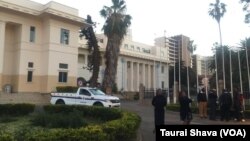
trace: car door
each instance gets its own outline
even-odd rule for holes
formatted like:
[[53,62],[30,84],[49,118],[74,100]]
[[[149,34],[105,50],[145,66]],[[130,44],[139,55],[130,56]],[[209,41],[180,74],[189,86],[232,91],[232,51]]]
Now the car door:
[[80,97],[76,100],[78,100],[78,104],[85,105],[91,105],[91,97],[90,99],[91,95],[90,92],[85,89],[80,89],[79,96]]

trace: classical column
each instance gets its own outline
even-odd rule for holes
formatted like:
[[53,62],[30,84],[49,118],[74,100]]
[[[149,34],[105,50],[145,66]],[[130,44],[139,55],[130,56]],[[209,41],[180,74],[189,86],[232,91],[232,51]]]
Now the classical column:
[[[4,21],[0,21],[0,74],[4,73],[3,72],[4,57],[4,53],[5,41],[5,33],[6,23]],[[1,83],[1,79],[0,81]]]
[[145,64],[142,64],[142,82],[145,87],[146,87],[145,78],[146,77],[145,74]]
[[139,91],[140,79],[139,74],[140,76],[139,71],[139,62],[137,62],[137,78],[136,76],[137,82],[136,91]]
[[148,64],[148,88],[151,88],[151,66],[152,65]]
[[134,79],[133,74],[134,76],[133,71],[133,62],[131,60],[130,64],[130,68],[131,74],[130,73],[131,77],[131,80],[130,84],[131,84],[130,90],[133,91],[134,91]]
[[154,63],[151,68],[152,68],[152,86],[154,90],[154,95],[156,95],[156,78],[155,80],[156,76],[155,78],[156,73],[155,75],[156,71],[155,69],[157,69],[156,66],[155,60]]
[[128,77],[127,73],[128,69],[127,70],[128,66],[127,64],[129,63],[125,60],[124,61],[124,65],[123,63],[124,67],[124,81],[123,79],[124,83],[124,91],[128,91],[127,83],[128,81]]

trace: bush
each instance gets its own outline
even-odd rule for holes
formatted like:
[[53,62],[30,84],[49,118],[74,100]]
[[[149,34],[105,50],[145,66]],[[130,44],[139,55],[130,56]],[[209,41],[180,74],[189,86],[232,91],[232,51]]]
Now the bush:
[[9,133],[5,131],[3,130],[5,129],[0,129],[0,141],[14,141],[14,137]]
[[140,124],[141,118],[137,115],[133,113],[125,112],[123,112],[122,117],[119,119],[110,121],[100,125],[92,125],[76,129],[53,129],[45,130],[41,129],[35,130],[29,134],[25,134],[24,140],[27,141],[37,141],[35,140],[44,141],[128,141],[135,138]]
[[57,92],[61,92],[70,93],[76,93],[78,89],[78,87],[72,86],[57,86],[56,89]]
[[118,141],[116,140],[123,141],[127,141],[132,139],[136,137],[137,131],[140,125],[141,119],[139,116],[133,113],[128,112],[124,112],[123,115],[123,116],[120,120],[116,120],[108,122],[103,125],[103,131],[107,134],[109,135],[109,141]]
[[137,92],[134,96],[134,100],[139,100],[139,93]]
[[62,113],[66,114],[74,111],[75,110],[80,111],[81,115],[87,117],[92,117],[98,119],[102,119],[100,120],[106,121],[118,119],[122,117],[122,113],[121,110],[112,108],[97,107],[93,106],[83,106],[71,105],[73,106],[65,105],[46,105],[48,106],[44,106],[44,110],[48,113]]
[[67,114],[59,113],[51,113],[53,114],[43,113],[35,116],[35,117],[32,121],[34,125],[51,128],[76,128],[83,127],[87,126],[87,124],[84,120],[82,115],[81,115],[79,111],[74,111]]
[[[166,106],[166,109],[169,110],[179,112],[180,110],[180,105],[178,104],[170,104]],[[192,113],[198,113],[198,107],[196,105],[192,104],[191,107]]]
[[35,105],[33,104],[0,104],[0,116],[6,115],[9,116],[7,115],[14,116],[20,116],[27,115],[33,112],[34,112]]
[[0,123],[4,123],[16,121],[17,119],[11,116],[7,115],[4,115],[0,116]]

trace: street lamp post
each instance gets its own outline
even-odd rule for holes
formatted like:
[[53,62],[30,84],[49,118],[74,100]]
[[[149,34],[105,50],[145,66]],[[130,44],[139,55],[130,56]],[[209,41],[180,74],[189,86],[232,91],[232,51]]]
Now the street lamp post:
[[215,68],[216,72],[215,70],[216,74],[216,84],[217,98],[219,96],[219,92],[218,81],[218,74],[217,61],[217,46],[215,49]]
[[199,84],[198,77],[198,60],[196,55],[196,81],[197,85],[196,83],[197,87],[197,95],[199,91],[199,86],[198,88]]
[[239,73],[240,77],[239,75],[240,79],[240,87],[241,93],[243,93],[242,80],[241,68],[240,57],[240,50],[238,50],[238,59],[239,69]]
[[178,53],[178,57],[179,59],[178,58],[179,66],[179,93],[181,90],[181,49],[179,43],[178,46],[179,50]]
[[207,72],[207,59],[206,55],[204,59],[205,65],[205,84],[206,92],[206,96],[208,96],[208,85]]
[[232,60],[231,53],[231,49],[229,50],[230,56],[230,77],[231,91],[231,95],[233,98],[233,87],[232,74]]
[[186,57],[188,57],[188,59],[186,59],[187,75],[187,84],[188,92],[188,96],[190,99],[190,95],[189,82],[189,65],[192,63],[189,62],[190,58],[189,50],[187,49],[186,53]]
[[245,50],[246,48],[246,55],[247,67],[248,81],[248,95],[250,92],[250,78],[249,69],[248,56],[248,47],[246,45]]

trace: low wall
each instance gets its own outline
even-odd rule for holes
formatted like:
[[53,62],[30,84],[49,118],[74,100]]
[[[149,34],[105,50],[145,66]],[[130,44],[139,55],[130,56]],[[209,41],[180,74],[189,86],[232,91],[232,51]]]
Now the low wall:
[[29,103],[33,104],[40,105],[50,104],[50,94],[48,93],[5,93],[1,92],[0,95],[0,104],[13,103]]

